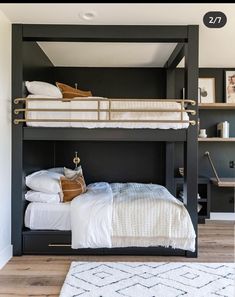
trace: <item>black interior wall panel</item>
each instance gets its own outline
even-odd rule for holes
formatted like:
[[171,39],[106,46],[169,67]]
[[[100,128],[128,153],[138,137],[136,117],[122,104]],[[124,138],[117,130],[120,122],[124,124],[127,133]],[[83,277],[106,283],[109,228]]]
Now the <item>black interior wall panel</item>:
[[166,98],[166,70],[162,68],[104,68],[96,67],[98,68],[76,67],[55,67],[54,72],[55,80],[73,86],[77,83],[79,89],[92,91],[93,96],[101,96],[115,98]]
[[[214,110],[200,110],[199,118],[200,120],[200,129],[206,129],[206,130],[208,137],[217,137],[217,124],[221,122],[228,121],[229,123],[229,136],[231,137],[235,137],[235,110],[221,110],[218,109]],[[230,143],[229,145],[231,146],[234,144]],[[235,156],[235,151],[234,152],[234,158]],[[216,143],[213,144],[216,145]],[[235,145],[234,148],[235,149]]]
[[231,161],[235,160],[235,143],[218,143],[214,142],[216,143],[200,143],[199,150],[198,163],[199,161],[199,175],[204,176],[211,177],[215,177],[211,168],[208,158],[204,155],[206,151],[209,151],[213,162],[219,176],[220,177],[234,177],[235,170],[234,168],[230,168],[229,163]]
[[74,152],[77,151],[80,158],[85,178],[87,183],[100,181],[113,182],[136,182],[165,184],[165,170],[164,166],[165,162],[165,144],[158,142],[91,142],[87,141],[81,142],[73,141],[67,142],[61,141],[57,141],[55,150],[56,154],[56,159],[55,164],[57,167],[66,166],[70,168],[74,168],[73,162]]
[[54,83],[54,76],[53,67],[54,67],[52,63],[43,51],[36,42],[23,42],[23,81],[27,81],[27,80],[31,81],[35,80],[47,82],[52,83]]
[[23,163],[24,175],[27,175],[39,170],[47,169],[53,167],[54,167],[54,159],[55,161],[54,151],[55,145],[53,141],[43,141],[37,140],[39,141],[24,141],[23,154]]
[[182,68],[177,68],[175,71],[175,94],[177,99],[182,99],[183,97],[183,91],[185,79],[184,69]]
[[226,188],[218,187],[214,185],[212,185],[211,188],[211,194],[213,198],[211,202],[211,211],[216,212],[233,212],[234,210],[234,188]]
[[175,175],[176,177],[180,177],[179,170],[180,167],[184,167],[184,150],[183,143],[181,142],[179,143],[175,143],[175,158],[174,162],[175,166]]

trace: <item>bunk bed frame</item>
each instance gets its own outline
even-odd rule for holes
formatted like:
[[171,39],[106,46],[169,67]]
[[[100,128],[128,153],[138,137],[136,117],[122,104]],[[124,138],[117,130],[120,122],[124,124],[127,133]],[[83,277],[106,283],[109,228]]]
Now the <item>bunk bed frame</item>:
[[[25,184],[23,176],[23,142],[29,140],[73,140],[82,141],[86,140],[93,141],[149,141],[166,142],[166,186],[170,192],[174,192],[174,142],[184,142],[184,201],[191,218],[197,236],[197,136],[198,106],[197,102],[198,90],[198,25],[179,26],[107,25],[30,25],[14,24],[12,32],[12,120],[23,119],[23,114],[14,114],[15,99],[23,97],[23,42],[28,41],[111,42],[141,42],[145,43],[164,42],[173,42],[177,45],[165,65],[167,80],[166,98],[175,98],[175,68],[181,60],[185,57],[185,98],[196,100],[196,105],[189,107],[196,113],[191,115],[190,119],[195,121],[196,125],[189,125],[188,129],[173,130],[149,129],[128,129],[108,128],[96,129],[74,128],[53,128],[27,127],[22,123],[12,124],[12,240],[14,255],[31,254],[73,254],[108,255],[113,254],[124,255],[178,255],[190,257],[197,257],[197,239],[195,252],[159,247],[137,247],[102,249],[86,249],[72,250],[70,246],[71,236],[70,232],[64,231],[33,231],[24,229],[24,198]],[[23,102],[18,102],[17,108],[24,108]]]

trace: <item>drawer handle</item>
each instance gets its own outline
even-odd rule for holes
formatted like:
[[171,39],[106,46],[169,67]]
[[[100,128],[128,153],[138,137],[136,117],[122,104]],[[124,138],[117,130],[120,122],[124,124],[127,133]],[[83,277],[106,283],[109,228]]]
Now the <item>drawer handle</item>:
[[71,244],[62,244],[50,243],[49,242],[48,247],[71,247]]

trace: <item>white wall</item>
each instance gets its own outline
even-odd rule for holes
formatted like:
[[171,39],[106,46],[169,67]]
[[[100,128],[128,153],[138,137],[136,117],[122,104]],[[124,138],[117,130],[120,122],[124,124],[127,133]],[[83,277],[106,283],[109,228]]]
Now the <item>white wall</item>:
[[0,10],[0,163],[1,167],[0,174],[0,270],[12,256],[11,235],[11,121],[10,117],[11,83],[11,25],[9,21]]

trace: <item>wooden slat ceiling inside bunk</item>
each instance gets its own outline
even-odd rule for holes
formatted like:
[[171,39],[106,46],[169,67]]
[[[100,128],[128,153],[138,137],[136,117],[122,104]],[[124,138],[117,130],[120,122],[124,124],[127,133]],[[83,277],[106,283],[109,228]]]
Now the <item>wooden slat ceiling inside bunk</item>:
[[139,25],[84,25],[44,25],[27,25],[23,25],[23,41],[66,41],[99,42],[103,41],[108,42],[182,42],[180,43],[187,42],[188,32],[188,26],[155,26],[145,25],[147,26]]

